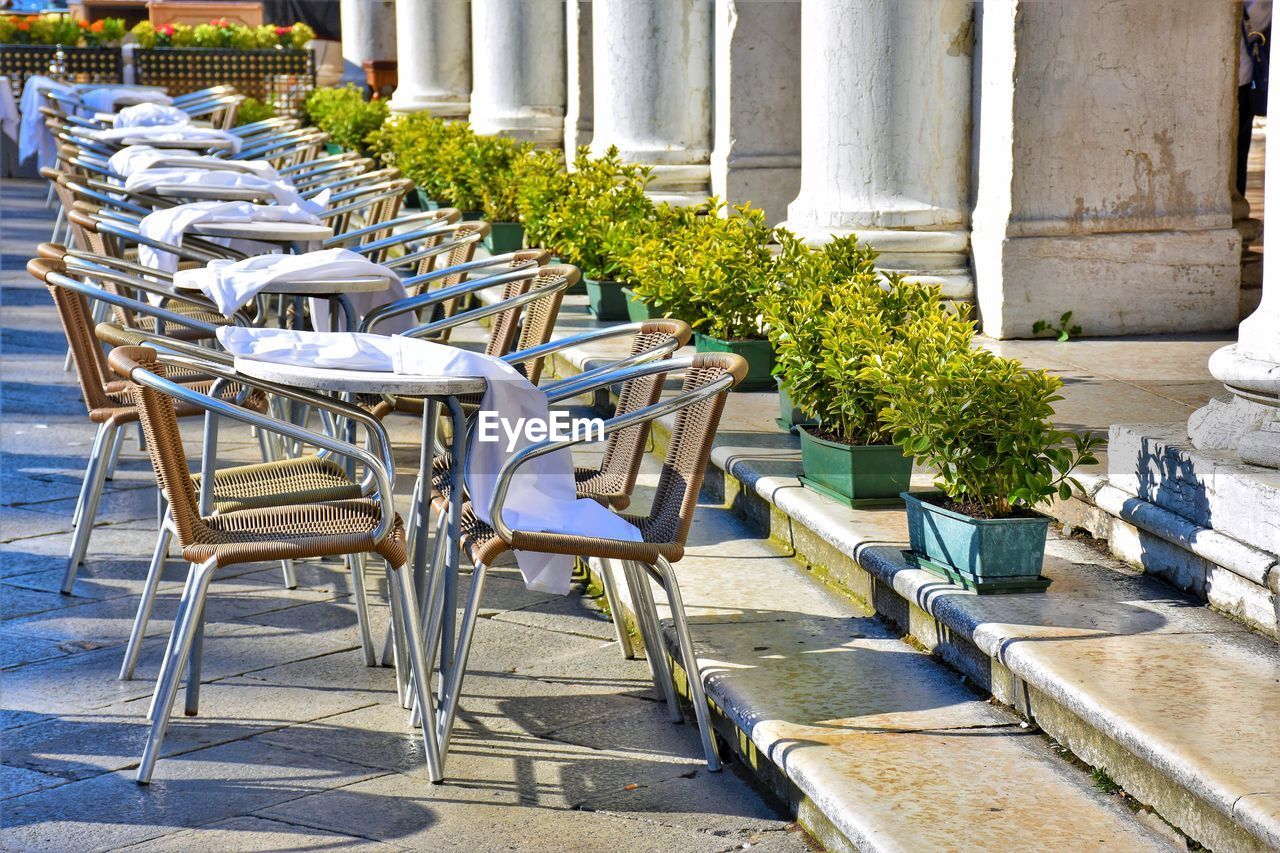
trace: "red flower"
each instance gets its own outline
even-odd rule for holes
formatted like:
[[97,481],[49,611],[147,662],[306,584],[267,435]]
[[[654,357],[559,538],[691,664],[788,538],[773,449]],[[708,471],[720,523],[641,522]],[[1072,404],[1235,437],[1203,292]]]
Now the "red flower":
[[30,22],[25,19],[17,22],[16,27],[18,31],[26,32],[30,30]]
[[277,26],[275,29],[275,33],[278,37],[282,37],[290,34],[292,30],[292,27],[288,27]]
[[156,27],[156,32],[161,35],[168,36],[172,36],[175,31],[173,24],[165,24],[157,28]]
[[99,19],[89,26],[90,30],[95,33],[102,33],[105,25],[105,19]]

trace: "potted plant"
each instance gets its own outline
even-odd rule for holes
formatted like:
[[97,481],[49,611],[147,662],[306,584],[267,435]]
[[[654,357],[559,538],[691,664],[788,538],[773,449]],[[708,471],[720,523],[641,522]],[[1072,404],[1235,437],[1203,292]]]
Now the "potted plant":
[[622,292],[626,274],[624,262],[643,229],[644,222],[654,217],[655,207],[645,193],[651,175],[648,167],[624,163],[613,146],[600,157],[591,157],[586,148],[579,149],[568,172],[531,183],[520,190],[519,207],[531,244],[544,246],[580,268],[592,312],[601,320],[619,320],[627,318],[626,298]]
[[447,122],[424,112],[393,117],[367,137],[370,152],[386,164],[398,168],[406,177],[414,182],[421,207],[430,211],[452,201],[445,196],[449,191],[449,178],[443,170],[446,148],[450,157],[457,147],[457,137],[471,131],[461,122]]
[[684,320],[695,329],[695,342],[698,352],[733,352],[743,356],[749,364],[749,374],[734,390],[759,391],[773,388],[773,352],[764,332],[759,304],[761,297],[776,286],[779,263],[770,247],[776,232],[765,223],[763,211],[745,205],[726,210],[724,203],[713,197],[704,208],[670,208],[669,221],[637,240],[626,262],[634,281],[634,295],[668,316]]
[[383,125],[388,115],[387,103],[380,99],[366,100],[361,89],[351,84],[342,87],[330,88],[317,88],[310,93],[304,103],[304,113],[307,121],[331,136],[330,142],[325,145],[330,153],[340,153],[343,149],[359,151],[363,156],[369,153],[369,136]]
[[460,206],[475,201],[483,218],[490,223],[491,231],[483,243],[493,255],[519,250],[524,243],[524,230],[517,204],[517,189],[522,180],[536,180],[538,170],[552,167],[546,158],[528,156],[532,153],[532,144],[503,137],[473,134],[459,148],[460,161],[454,173],[455,179],[450,186],[450,194]]
[[1036,513],[1034,508],[1055,495],[1065,500],[1079,484],[1069,475],[1079,464],[1094,464],[1098,437],[1057,429],[1051,422],[1062,381],[1042,370],[1025,370],[1018,361],[996,355],[986,349],[957,346],[937,317],[917,337],[878,365],[885,388],[881,416],[899,447],[937,470],[936,492],[904,493],[911,549],[921,567],[977,592],[1006,592],[1044,589],[1050,582],[1040,576],[1050,518]]

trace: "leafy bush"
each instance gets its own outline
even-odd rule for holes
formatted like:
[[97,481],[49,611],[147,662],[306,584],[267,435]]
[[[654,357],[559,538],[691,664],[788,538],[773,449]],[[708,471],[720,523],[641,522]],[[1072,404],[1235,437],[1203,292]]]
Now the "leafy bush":
[[785,230],[778,234],[783,249],[777,261],[779,285],[761,298],[761,310],[775,354],[775,371],[796,407],[817,417],[826,437],[853,445],[890,444],[890,433],[880,417],[884,387],[879,372],[864,370],[920,330],[922,319],[942,314],[956,346],[967,347],[973,327],[945,308],[938,288],[904,282],[899,276],[884,280],[874,267],[876,252],[852,236],[837,238],[819,250],[811,249]]
[[920,326],[898,348],[885,354],[869,379],[885,387],[880,418],[891,431],[893,440],[909,454],[939,471],[934,483],[959,509],[977,517],[997,518],[1009,516],[1058,495],[1065,500],[1079,484],[1069,475],[1077,465],[1097,462],[1092,452],[1099,440],[1091,434],[1079,435],[1053,427],[1052,419],[1062,381],[1043,370],[1026,371],[1018,361],[963,344],[943,314],[924,318]]
[[368,136],[382,127],[388,115],[387,101],[379,99],[366,101],[360,88],[351,84],[336,88],[317,88],[309,94],[304,104],[304,110],[309,122],[329,134],[333,142],[346,148],[368,153]]
[[388,165],[395,166],[427,196],[440,202],[453,203],[450,193],[450,176],[446,170],[456,165],[459,137],[472,133],[463,122],[447,122],[423,111],[406,116],[399,116],[385,122],[379,130],[369,135],[367,142],[370,151]]
[[246,97],[241,103],[237,112],[236,122],[237,126],[245,125],[273,118],[277,115],[275,108],[271,104],[265,103],[253,97]]
[[625,262],[638,297],[669,315],[685,321],[700,332],[727,341],[763,338],[759,300],[778,285],[781,264],[770,248],[776,231],[765,223],[763,211],[746,205],[733,207],[726,218],[724,202],[712,198],[705,209],[668,208],[660,215],[662,225],[640,234]]
[[167,24],[156,27],[149,21],[141,21],[131,30],[141,48],[166,47],[195,47],[215,49],[237,49],[241,50],[283,48],[303,49],[315,36],[314,30],[306,24],[296,23],[291,26],[265,25],[251,27],[221,19],[194,26],[183,24]]

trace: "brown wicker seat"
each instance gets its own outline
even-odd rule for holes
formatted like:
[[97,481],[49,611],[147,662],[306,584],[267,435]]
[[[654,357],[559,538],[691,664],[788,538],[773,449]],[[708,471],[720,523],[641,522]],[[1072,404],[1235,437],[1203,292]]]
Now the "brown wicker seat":
[[[402,522],[392,508],[391,481],[394,471],[388,442],[380,430],[376,441],[382,458],[358,447],[250,413],[234,410],[163,379],[166,367],[155,349],[123,346],[112,351],[108,363],[119,376],[129,378],[159,486],[169,501],[172,522],[182,556],[191,562],[189,577],[160,673],[150,715],[152,724],[136,778],[141,783],[149,782],[165,732],[184,667],[188,670],[186,714],[197,713],[205,600],[217,569],[246,562],[374,553],[385,559],[395,609],[404,632],[421,708],[432,709],[432,699],[417,620],[418,609],[412,581],[400,577],[407,558]],[[264,429],[276,429],[363,462],[375,477],[377,489],[372,498],[295,506],[241,510],[204,516],[190,473],[176,414],[175,397]],[[434,737],[427,736],[428,764],[437,767]],[[366,416],[367,426],[377,423]]]
[[[670,400],[644,408],[606,424],[606,432],[618,431],[675,411],[675,423],[650,510],[646,515],[623,515],[641,531],[641,542],[501,528],[484,522],[469,503],[463,505],[462,544],[475,566],[453,665],[443,693],[438,730],[442,755],[446,754],[478,614],[487,567],[508,550],[561,554],[620,562],[626,572],[638,622],[659,687],[665,692],[674,720],[679,718],[675,689],[663,649],[661,631],[650,588],[650,575],[666,589],[677,639],[678,653],[688,676],[689,695],[697,718],[709,769],[720,768],[700,673],[672,564],[682,558],[707,463],[728,392],[746,375],[746,361],[735,354],[705,353],[686,359],[659,362],[622,372],[631,376],[684,372],[682,391]],[[491,511],[500,517],[507,483],[514,470],[505,470],[500,480]],[[435,611],[436,587],[433,583],[427,640],[434,644],[440,623]],[[574,440],[536,445],[544,453],[578,442]]]

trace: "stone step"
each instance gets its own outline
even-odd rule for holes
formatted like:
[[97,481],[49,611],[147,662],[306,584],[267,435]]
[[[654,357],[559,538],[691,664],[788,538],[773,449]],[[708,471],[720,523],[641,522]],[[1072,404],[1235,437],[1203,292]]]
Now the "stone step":
[[[1031,838],[1039,850],[1122,849],[1176,849],[1178,837],[1153,815],[1134,815],[1120,797],[1099,792],[1084,771],[1067,763],[1044,736],[1006,709],[983,700],[959,674],[904,641],[868,609],[821,586],[774,542],[758,538],[744,521],[722,507],[701,506],[688,553],[676,568],[719,732],[776,792],[791,802],[802,823],[828,850],[1025,849]],[[668,654],[674,654],[674,638],[668,634]]]
[[[1280,707],[1280,652],[1275,643],[1157,580],[1139,575],[1090,541],[1052,537],[1044,573],[1054,581],[1046,594],[977,597],[909,566],[902,554],[906,539],[904,514],[898,509],[849,509],[800,486],[797,441],[775,428],[776,398],[771,394],[732,394],[705,488],[783,548],[827,586],[866,604],[903,634],[967,675],[975,686],[1014,709],[1195,840],[1215,850],[1280,849],[1280,791],[1275,770],[1280,764],[1280,729],[1268,723],[1267,709]],[[563,373],[585,369],[619,354],[617,348],[599,346],[567,352],[556,368]],[[571,299],[556,336],[593,326]],[[654,429],[654,450],[663,451],[670,422]]]

